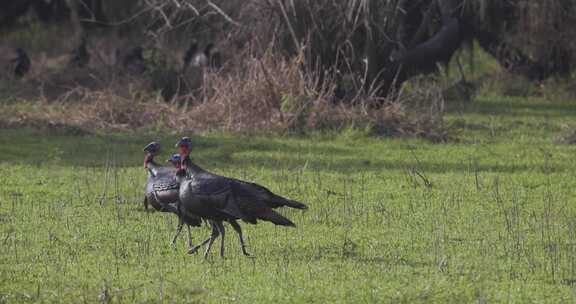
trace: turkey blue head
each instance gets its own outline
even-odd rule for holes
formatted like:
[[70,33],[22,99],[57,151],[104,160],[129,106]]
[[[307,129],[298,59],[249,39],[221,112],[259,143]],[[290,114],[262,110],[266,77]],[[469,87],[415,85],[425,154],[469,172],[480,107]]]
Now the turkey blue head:
[[169,162],[173,165],[178,169],[181,167],[181,158],[180,154],[174,154],[166,161]]
[[148,164],[153,162],[154,156],[158,154],[160,151],[160,144],[154,141],[145,146],[143,150],[145,152],[144,167],[147,168]]
[[160,144],[157,142],[153,141],[146,146],[144,147],[143,151],[149,153],[147,154],[156,155],[160,152]]

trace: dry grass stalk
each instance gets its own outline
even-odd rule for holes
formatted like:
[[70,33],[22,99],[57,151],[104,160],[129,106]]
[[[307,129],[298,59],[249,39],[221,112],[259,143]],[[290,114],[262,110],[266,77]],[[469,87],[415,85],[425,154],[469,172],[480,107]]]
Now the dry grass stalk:
[[[107,88],[92,89],[81,87],[75,87],[54,101],[43,100],[3,107],[5,115],[0,118],[5,124],[18,125],[67,125],[88,130],[116,131],[143,130],[165,130],[177,132],[193,130],[220,130],[230,132],[269,133],[304,132],[312,130],[341,129],[350,125],[371,130],[376,134],[411,136],[443,137],[435,134],[441,125],[441,108],[428,108],[424,111],[421,106],[415,107],[417,103],[406,101],[417,97],[407,94],[399,94],[399,99],[391,101],[376,100],[374,96],[362,93],[355,96],[356,104],[338,103],[334,95],[335,82],[327,77],[319,78],[316,73],[302,72],[304,58],[302,54],[291,59],[284,59],[267,51],[263,56],[251,55],[227,73],[206,72],[204,76],[204,87],[201,93],[182,97],[184,104],[163,102],[157,93],[143,91],[143,85],[137,82],[132,90],[125,82],[110,83]],[[424,103],[438,97],[425,93],[420,99]],[[409,112],[413,108],[418,108],[418,112]],[[379,107],[373,106],[384,103]]]

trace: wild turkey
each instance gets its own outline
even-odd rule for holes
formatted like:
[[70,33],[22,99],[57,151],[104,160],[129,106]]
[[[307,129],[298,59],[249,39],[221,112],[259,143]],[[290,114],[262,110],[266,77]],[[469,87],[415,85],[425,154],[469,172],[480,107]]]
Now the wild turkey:
[[220,52],[214,50],[214,44],[212,43],[207,44],[202,52],[198,52],[198,43],[194,39],[190,45],[184,56],[183,61],[183,68],[184,72],[191,64],[194,67],[208,67],[214,69],[219,69],[222,64],[221,62],[222,60]]
[[135,75],[139,75],[144,73],[146,69],[145,61],[143,55],[143,48],[140,46],[133,48],[129,53],[124,56],[122,64],[125,69],[130,73]]
[[[251,255],[247,252],[243,238],[241,229],[238,223],[234,220],[228,220],[231,225],[239,235],[242,253],[247,256]],[[195,222],[198,220],[198,217],[194,215],[192,217],[183,213],[181,209],[181,205],[178,201],[177,206],[178,210],[178,214],[181,219],[181,223]],[[167,161],[171,162],[178,170],[181,166],[181,158],[180,154],[173,154],[171,158]],[[212,233],[219,234],[217,226],[221,224],[211,220],[208,221],[212,228]],[[206,244],[210,239],[210,237],[194,248],[190,248],[190,253],[195,253],[197,250],[199,248]],[[178,228],[178,233],[182,228],[182,224],[180,224]],[[173,243],[178,235],[177,233],[174,238]],[[189,233],[190,236],[190,230]]]
[[[170,203],[170,208],[171,212],[176,209],[176,213],[179,218],[179,224],[177,228],[177,231],[171,243],[173,245],[174,245],[179,234],[180,234],[184,224],[188,225],[187,226],[188,234],[188,245],[190,250],[192,248],[190,226],[201,226],[201,220],[198,216],[192,215],[188,215],[184,214],[181,210],[179,200],[174,203]],[[181,168],[181,156],[178,154],[173,154],[170,159],[166,160],[173,165],[176,171]],[[175,177],[174,175],[174,180],[176,180]]]
[[[160,152],[160,145],[156,142],[152,142],[143,149],[147,154],[144,163],[149,172],[148,181],[146,188],[146,196],[144,199],[144,205],[147,211],[149,202],[157,211],[175,213],[179,219],[178,227],[171,244],[175,244],[184,224],[188,225],[188,246],[190,249],[189,253],[193,253],[210,241],[210,237],[196,247],[192,247],[192,242],[190,230],[190,226],[200,226],[201,220],[197,215],[183,213],[178,198],[174,198],[174,192],[178,193],[178,185],[174,176],[175,170],[157,165],[154,161],[154,156]],[[250,255],[246,250],[240,226],[235,220],[229,220],[230,224],[238,234],[240,238],[240,244],[242,251],[246,257]],[[178,170],[181,165],[181,159],[180,154],[175,154],[167,160]],[[209,220],[212,230],[212,235],[219,236],[219,227],[223,224],[215,221]]]
[[176,169],[158,165],[153,159],[160,151],[160,145],[156,142],[152,142],[143,149],[146,154],[144,161],[144,166],[148,171],[148,177],[146,185],[146,192],[144,200],[144,206],[147,211],[149,203],[155,210],[162,212],[168,212],[175,213],[179,218],[179,222],[176,233],[172,240],[171,244],[174,245],[178,236],[180,233],[184,224],[186,224],[188,229],[188,246],[192,248],[190,226],[201,226],[201,219],[197,216],[181,214],[178,209],[178,199],[179,185],[175,178],[175,171],[180,168],[180,154],[168,160],[176,165]]
[[73,50],[71,59],[70,60],[70,66],[74,67],[78,67],[80,68],[85,67],[88,63],[90,59],[90,55],[87,49],[87,42],[85,38],[83,37],[80,44],[77,48]]
[[26,52],[21,48],[17,48],[15,51],[17,57],[11,60],[14,66],[13,71],[14,75],[18,78],[20,78],[24,76],[29,70],[31,66],[31,62]]
[[185,71],[188,67],[192,61],[193,59],[197,54],[196,54],[198,50],[198,45],[196,40],[192,40],[192,41],[183,58],[183,69],[181,70]]
[[243,253],[248,255],[245,249],[240,226],[234,221],[238,219],[254,224],[259,220],[269,221],[277,225],[295,227],[294,223],[272,209],[285,206],[304,210],[308,208],[305,204],[278,196],[260,185],[218,175],[209,172],[192,163],[189,156],[191,143],[189,138],[184,137],[176,144],[179,148],[182,161],[182,169],[177,171],[176,178],[180,184],[179,196],[181,213],[195,215],[212,221],[212,233],[210,238],[191,249],[189,253],[195,252],[201,246],[207,243],[209,244],[203,257],[207,257],[212,245],[218,234],[222,234],[220,254],[223,258],[224,252],[224,230],[223,221],[228,221],[239,235]]

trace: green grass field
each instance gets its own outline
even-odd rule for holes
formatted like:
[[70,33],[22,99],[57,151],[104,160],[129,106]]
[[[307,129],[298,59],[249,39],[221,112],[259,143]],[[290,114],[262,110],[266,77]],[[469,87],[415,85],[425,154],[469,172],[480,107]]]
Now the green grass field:
[[[226,259],[219,259],[216,245],[208,261],[201,254],[187,255],[184,236],[179,239],[176,247],[168,246],[177,222],[174,215],[143,212],[142,199],[146,173],[142,167],[142,146],[156,137],[143,135],[91,136],[48,135],[31,130],[0,130],[0,303],[61,302],[273,303],[368,303],[452,302],[456,303],[533,302],[568,303],[576,300],[576,147],[555,143],[561,134],[576,122],[576,105],[550,104],[537,99],[482,97],[459,113],[448,115],[458,140],[445,144],[434,144],[424,140],[373,138],[351,129],[336,135],[315,135],[309,138],[269,138],[211,134],[194,136],[193,160],[211,171],[260,183],[280,194],[309,204],[309,211],[282,210],[298,225],[295,230],[263,222],[257,225],[243,224],[250,253],[256,258],[243,257],[236,236],[228,224]],[[178,136],[159,136],[167,156]],[[208,227],[193,229],[194,243],[208,237]]]

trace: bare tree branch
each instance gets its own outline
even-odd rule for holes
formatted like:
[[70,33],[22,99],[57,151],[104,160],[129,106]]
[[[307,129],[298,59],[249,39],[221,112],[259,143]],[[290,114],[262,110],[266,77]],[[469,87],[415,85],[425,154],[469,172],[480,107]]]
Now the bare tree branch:
[[208,5],[218,12],[221,15],[229,22],[237,26],[242,26],[241,24],[235,21],[228,15],[219,7],[212,2],[213,1],[208,0]]

